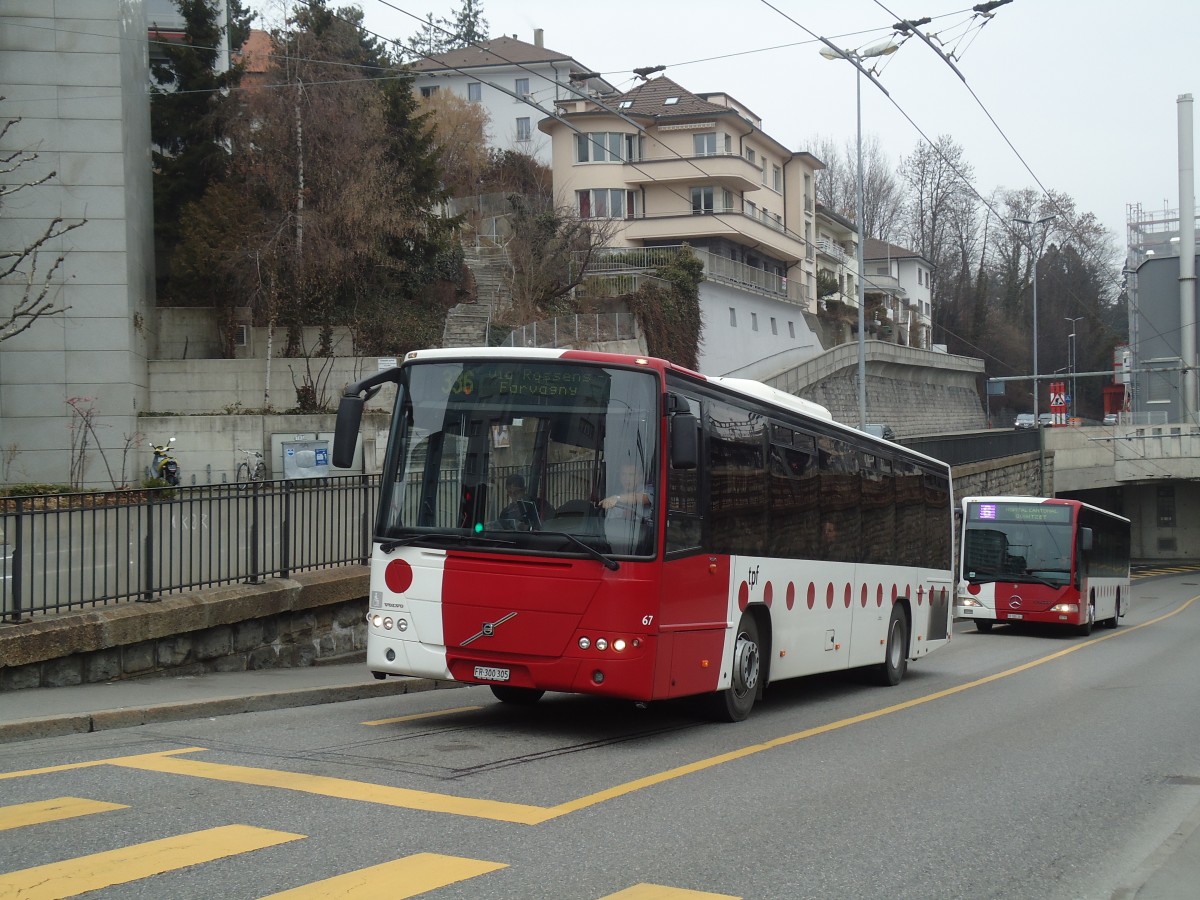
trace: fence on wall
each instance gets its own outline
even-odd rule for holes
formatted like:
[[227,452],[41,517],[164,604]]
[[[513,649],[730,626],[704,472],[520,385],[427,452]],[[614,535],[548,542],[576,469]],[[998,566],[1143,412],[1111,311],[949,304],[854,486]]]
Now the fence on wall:
[[268,577],[288,577],[293,572],[366,562],[370,556],[373,524],[379,493],[378,475],[141,490],[128,492],[49,495],[0,498],[0,622],[16,622],[33,615],[91,608],[129,601],[153,602],[166,594],[242,582],[259,582]]

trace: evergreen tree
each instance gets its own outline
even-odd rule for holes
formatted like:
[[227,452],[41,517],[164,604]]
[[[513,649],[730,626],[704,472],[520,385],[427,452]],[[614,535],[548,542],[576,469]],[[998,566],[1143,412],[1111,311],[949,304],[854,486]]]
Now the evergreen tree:
[[[228,102],[227,89],[237,86],[241,73],[235,69],[225,72],[216,71],[224,29],[219,21],[219,7],[215,0],[177,0],[185,24],[183,41],[159,45],[166,59],[152,67],[151,104],[151,132],[153,143],[155,240],[159,297],[175,300],[170,282],[171,261],[179,238],[184,206],[201,198],[210,185],[225,177],[229,159],[222,123],[221,108]],[[236,1],[240,24],[248,21]]]

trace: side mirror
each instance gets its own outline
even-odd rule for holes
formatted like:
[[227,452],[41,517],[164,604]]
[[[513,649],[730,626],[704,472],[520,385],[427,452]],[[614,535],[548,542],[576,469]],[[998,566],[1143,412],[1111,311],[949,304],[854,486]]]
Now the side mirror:
[[338,468],[350,468],[353,462],[365,401],[361,396],[343,396],[340,401],[336,418],[332,459],[333,465]]
[[1093,530],[1088,527],[1081,527],[1079,530],[1079,547],[1081,551],[1090,552],[1093,548]]
[[672,416],[670,424],[670,462],[673,469],[692,470],[697,469],[699,453],[699,432],[697,418],[689,413],[682,413]]

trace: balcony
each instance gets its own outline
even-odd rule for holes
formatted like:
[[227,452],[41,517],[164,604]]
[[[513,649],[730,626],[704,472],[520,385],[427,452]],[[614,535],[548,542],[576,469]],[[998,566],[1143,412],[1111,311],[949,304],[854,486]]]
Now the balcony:
[[676,156],[645,157],[623,167],[622,177],[627,184],[715,184],[735,192],[756,190],[762,187],[762,171],[741,156],[730,154],[683,157]]
[[761,245],[764,253],[790,266],[805,258],[805,246],[803,240],[786,232],[782,224],[771,219],[767,220],[738,211],[721,209],[701,214],[670,214],[627,219],[623,237],[629,241],[660,243],[690,242],[707,238],[726,238],[740,244]]
[[843,249],[840,245],[835,242],[825,239],[820,239],[815,242],[815,246],[818,253],[830,257],[842,265],[846,265],[850,262],[848,254]]
[[[788,279],[762,269],[753,267],[697,248],[691,248],[692,253],[703,263],[705,280],[752,292],[807,308],[809,304],[808,291],[800,279]],[[607,279],[616,293],[628,293],[639,282],[628,280],[646,276],[645,271],[663,264],[666,255],[680,251],[678,246],[657,246],[632,248],[613,248],[603,251],[591,258],[588,271],[593,279]]]

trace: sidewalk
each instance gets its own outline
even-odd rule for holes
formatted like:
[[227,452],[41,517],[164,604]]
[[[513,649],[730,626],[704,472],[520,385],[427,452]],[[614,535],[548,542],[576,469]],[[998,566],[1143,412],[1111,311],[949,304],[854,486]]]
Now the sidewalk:
[[298,668],[285,668],[185,676],[164,676],[62,687],[28,689],[0,692],[0,743],[135,726],[145,724],[402,694],[433,689],[440,683],[421,678],[374,679],[360,657],[352,661]]

